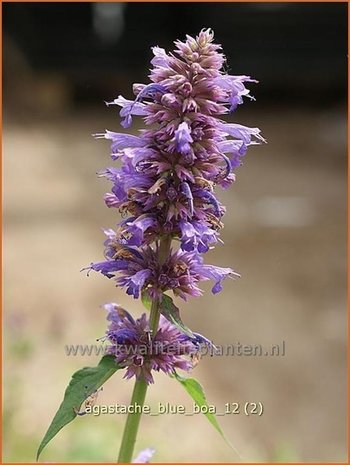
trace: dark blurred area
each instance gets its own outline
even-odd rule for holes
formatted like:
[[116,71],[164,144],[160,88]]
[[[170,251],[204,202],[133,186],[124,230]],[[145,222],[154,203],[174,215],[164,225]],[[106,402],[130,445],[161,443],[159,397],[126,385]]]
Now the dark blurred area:
[[[171,52],[174,40],[197,34],[203,27],[213,28],[217,42],[222,44],[230,74],[247,74],[259,80],[259,84],[248,83],[255,102],[247,101],[225,119],[260,129],[269,143],[249,148],[232,189],[217,192],[227,211],[221,236],[223,243],[205,256],[206,262],[235,269],[243,278],[225,282],[223,292],[214,297],[205,285],[203,298],[178,303],[185,324],[220,345],[236,343],[269,346],[285,341],[285,357],[204,357],[192,375],[205,386],[208,402],[222,410],[225,403],[261,402],[265,407],[263,416],[227,415],[218,418],[228,438],[240,452],[240,459],[222,440],[203,416],[161,415],[157,418],[144,415],[136,450],[151,446],[156,448],[155,462],[347,462],[347,410],[346,406],[347,352],[347,221],[347,3],[57,3],[3,3],[3,183],[4,343],[3,458],[5,462],[33,462],[38,444],[55,413],[73,371],[98,364],[99,356],[67,357],[63,346],[73,344],[94,344],[107,328],[102,303],[117,302],[136,316],[143,311],[142,304],[96,273],[88,276],[78,271],[103,257],[103,228],[110,228],[120,221],[119,213],[105,207],[102,196],[111,186],[95,174],[111,164],[108,142],[92,140],[91,134],[105,130],[122,131],[117,107],[108,108],[103,104],[121,94],[131,99],[133,82],[146,82],[152,46],[157,45]],[[123,415],[84,416],[64,428],[42,454],[43,462],[115,462],[125,419]],[[159,401],[190,405],[182,388],[167,376],[158,376],[146,399],[152,409]],[[97,402],[108,405],[129,403],[132,385],[117,374],[104,387]],[[143,123],[137,116],[129,131],[136,133]]]
[[215,32],[217,42],[224,44],[229,66],[233,68],[235,74],[249,74],[264,83],[255,90],[256,97],[269,103],[296,102],[313,103],[321,106],[344,98],[346,92],[347,40],[347,5],[343,3],[187,3],[101,3],[4,3],[3,14],[5,49],[5,96],[19,77],[27,72],[54,74],[57,86],[59,79],[69,81],[69,96],[75,104],[102,99],[113,96],[117,89],[123,90],[131,80],[145,80],[147,76],[145,65],[151,57],[150,47],[160,44],[167,49],[171,49],[174,38],[184,38],[186,34],[195,35],[202,27],[211,27]]

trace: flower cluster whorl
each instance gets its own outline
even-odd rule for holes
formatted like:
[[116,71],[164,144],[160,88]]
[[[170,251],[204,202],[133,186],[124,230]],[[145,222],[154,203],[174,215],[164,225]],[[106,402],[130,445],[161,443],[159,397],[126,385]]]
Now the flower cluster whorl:
[[114,355],[118,364],[126,370],[124,378],[128,379],[134,376],[139,380],[143,379],[149,384],[154,382],[152,371],[160,371],[168,375],[173,373],[175,369],[181,369],[189,372],[198,361],[202,344],[215,348],[206,338],[199,334],[194,333],[190,336],[181,332],[165,318],[161,315],[159,326],[154,335],[150,329],[149,321],[145,313],[139,318],[135,320],[126,310],[114,303],[109,303],[104,306],[108,313],[107,319],[110,323],[104,339],[110,343],[106,353]]

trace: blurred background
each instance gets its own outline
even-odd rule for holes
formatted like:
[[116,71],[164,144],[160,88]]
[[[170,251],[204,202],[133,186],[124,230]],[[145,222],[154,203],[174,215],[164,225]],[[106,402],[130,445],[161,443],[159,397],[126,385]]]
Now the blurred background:
[[[202,27],[212,27],[227,56],[230,73],[251,75],[261,82],[250,88],[257,101],[240,106],[232,118],[238,123],[260,127],[269,144],[250,148],[232,189],[219,195],[227,208],[222,239],[226,243],[207,255],[208,262],[233,268],[243,275],[239,281],[225,283],[223,292],[214,297],[206,285],[204,297],[180,304],[185,324],[219,343],[261,344],[266,347],[286,341],[284,357],[205,357],[193,374],[205,387],[208,401],[222,411],[226,402],[263,402],[263,416],[228,415],[218,418],[227,436],[240,453],[241,459],[226,445],[203,416],[163,415],[143,418],[136,450],[152,444],[157,450],[154,462],[314,461],[346,461],[346,166],[347,3],[70,3],[4,3],[3,8],[3,63],[4,321],[4,462],[34,461],[36,449],[61,401],[72,372],[84,366],[96,365],[99,357],[66,357],[65,344],[91,344],[106,331],[105,312],[99,305],[115,300],[136,315],[143,311],[140,302],[129,298],[101,275],[80,273],[81,268],[103,256],[101,227],[114,227],[119,218],[101,200],[110,185],[95,174],[110,163],[108,142],[92,140],[91,134],[107,129],[121,131],[116,110],[103,104],[121,94],[130,99],[132,82],[146,82],[152,45],[171,49],[173,40],[198,33]],[[41,456],[44,462],[115,462],[125,419],[122,414],[79,417],[56,437]],[[154,408],[159,401],[191,406],[184,390],[171,379],[160,375],[148,393],[147,403]],[[133,382],[122,381],[119,372],[105,386],[99,397],[99,404],[129,403]]]

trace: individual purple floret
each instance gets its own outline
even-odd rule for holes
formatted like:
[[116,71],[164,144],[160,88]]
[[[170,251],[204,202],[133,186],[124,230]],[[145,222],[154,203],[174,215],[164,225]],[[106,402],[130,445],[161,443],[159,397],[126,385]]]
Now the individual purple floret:
[[110,323],[105,339],[111,344],[107,349],[108,353],[115,355],[117,363],[126,370],[124,377],[128,379],[134,376],[138,379],[144,379],[148,384],[153,383],[152,371],[161,371],[170,376],[177,369],[191,371],[200,352],[201,343],[213,346],[209,340],[198,334],[194,333],[192,337],[185,335],[161,315],[158,329],[154,335],[152,334],[146,314],[135,320],[128,312],[115,303],[105,304],[108,314],[107,318]]

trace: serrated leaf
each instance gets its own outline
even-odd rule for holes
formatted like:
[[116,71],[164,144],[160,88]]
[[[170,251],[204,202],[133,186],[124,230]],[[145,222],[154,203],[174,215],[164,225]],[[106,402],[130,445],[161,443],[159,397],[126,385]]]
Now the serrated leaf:
[[185,378],[181,376],[174,372],[173,376],[185,389],[190,396],[194,401],[198,407],[207,407],[203,413],[207,418],[208,420],[229,446],[239,455],[239,454],[235,448],[228,440],[225,436],[216,418],[215,414],[209,411],[209,406],[207,402],[203,387],[196,379],[192,378]]
[[162,315],[163,315],[182,332],[189,336],[194,338],[194,335],[190,329],[185,325],[181,319],[179,310],[177,306],[173,302],[172,298],[164,294],[162,300],[160,304],[160,311]]
[[82,403],[93,393],[100,387],[120,368],[116,362],[114,356],[110,355],[104,356],[96,367],[86,367],[74,373],[70,382],[65,392],[63,400],[46,433],[39,447],[37,454],[37,460],[45,447],[58,432],[66,425],[72,421],[77,416],[76,411],[79,411]]

